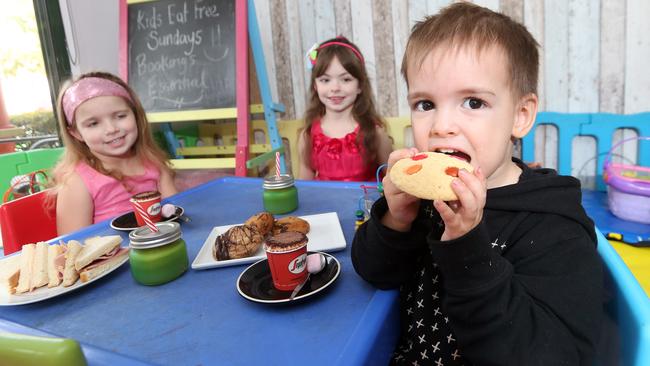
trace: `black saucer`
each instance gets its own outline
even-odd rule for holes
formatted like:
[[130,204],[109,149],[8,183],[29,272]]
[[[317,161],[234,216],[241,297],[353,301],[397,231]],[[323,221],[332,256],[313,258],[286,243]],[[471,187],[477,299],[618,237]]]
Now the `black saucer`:
[[320,292],[330,286],[338,277],[340,273],[340,264],[336,258],[326,253],[320,252],[308,252],[308,254],[316,253],[320,253],[324,255],[326,259],[326,265],[321,272],[311,275],[309,280],[292,300],[288,300],[292,291],[278,291],[273,285],[272,278],[266,258],[253,264],[244,270],[240,275],[237,281],[237,289],[241,296],[251,301],[271,304],[292,302],[312,296]]
[[[134,212],[131,211],[113,219],[110,224],[111,228],[120,231],[129,231],[137,229],[139,227],[136,220]],[[182,216],[184,212],[183,208],[179,206],[175,206],[175,212],[172,216],[165,218],[164,216],[161,220],[161,222],[165,222],[177,220]]]

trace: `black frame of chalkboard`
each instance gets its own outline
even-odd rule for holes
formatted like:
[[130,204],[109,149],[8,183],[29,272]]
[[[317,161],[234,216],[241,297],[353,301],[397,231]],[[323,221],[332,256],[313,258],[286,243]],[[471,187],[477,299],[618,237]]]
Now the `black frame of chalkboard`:
[[[237,109],[235,103],[230,107],[224,107],[206,108],[182,110],[156,111],[147,111],[147,116],[150,123],[164,123],[171,122],[222,119],[232,119],[237,118]],[[146,3],[159,3],[169,0],[120,0],[120,62],[120,76],[128,82],[129,74],[129,7],[133,5],[140,5]],[[235,66],[236,74],[244,73],[248,74],[248,66],[247,62],[239,62],[239,60],[235,60]],[[251,107],[251,113],[261,113],[264,108],[260,105],[256,105]],[[233,87],[239,87],[240,83],[235,80]],[[236,89],[231,92],[236,96]]]

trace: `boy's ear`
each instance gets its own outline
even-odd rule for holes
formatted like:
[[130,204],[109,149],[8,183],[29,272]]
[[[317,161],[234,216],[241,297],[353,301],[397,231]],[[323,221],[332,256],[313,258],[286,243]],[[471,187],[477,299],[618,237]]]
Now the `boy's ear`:
[[534,124],[538,107],[538,99],[537,95],[533,93],[529,93],[520,98],[515,115],[515,120],[513,125],[512,134],[513,138],[522,138],[530,131]]

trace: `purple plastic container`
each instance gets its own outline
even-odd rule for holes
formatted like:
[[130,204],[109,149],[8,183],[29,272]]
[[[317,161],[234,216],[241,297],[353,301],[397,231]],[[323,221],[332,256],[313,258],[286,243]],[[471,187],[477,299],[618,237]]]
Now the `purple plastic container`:
[[616,164],[610,162],[612,151],[625,142],[633,140],[650,140],[650,137],[635,137],[620,141],[610,149],[604,163],[604,180],[608,186],[608,205],[613,214],[625,220],[638,222],[646,224],[650,224],[650,168],[632,165]]

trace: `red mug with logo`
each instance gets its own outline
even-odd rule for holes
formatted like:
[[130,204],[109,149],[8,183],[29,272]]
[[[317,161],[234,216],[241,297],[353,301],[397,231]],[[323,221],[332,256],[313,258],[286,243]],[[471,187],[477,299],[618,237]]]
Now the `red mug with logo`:
[[161,194],[157,191],[149,191],[136,194],[129,200],[132,204],[138,226],[143,226],[147,225],[147,221],[154,223],[161,221]]
[[307,244],[308,240],[305,234],[297,232],[284,232],[271,237],[265,243],[265,249],[274,287],[281,291],[291,291],[306,279],[308,273],[307,268]]

